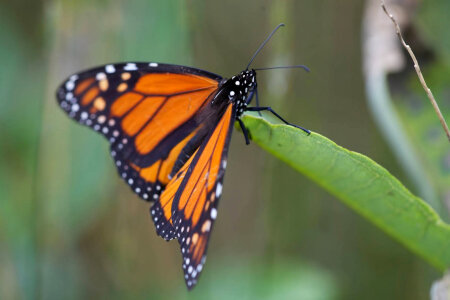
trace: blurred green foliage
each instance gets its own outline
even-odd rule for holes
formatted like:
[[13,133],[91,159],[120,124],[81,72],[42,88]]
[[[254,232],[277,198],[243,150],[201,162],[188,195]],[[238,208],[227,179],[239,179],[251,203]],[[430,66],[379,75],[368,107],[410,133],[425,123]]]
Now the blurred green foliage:
[[443,62],[446,64],[450,63],[450,38],[448,31],[450,21],[448,19],[448,13],[450,10],[450,2],[445,0],[427,0],[422,3],[419,11],[417,24],[418,24],[423,34],[422,36],[426,41],[428,45],[432,45],[434,51],[436,51],[439,57],[443,60],[439,64]]
[[[306,179],[254,146],[246,147],[239,132],[234,133],[219,218],[210,243],[208,262],[196,290],[188,294],[183,281],[178,244],[164,242],[156,235],[148,213],[148,204],[138,200],[118,177],[108,153],[108,144],[97,135],[67,119],[57,106],[54,97],[56,87],[66,76],[81,69],[109,62],[141,60],[192,65],[228,76],[241,70],[266,34],[275,24],[284,21],[287,25],[256,60],[255,66],[272,65],[277,62],[306,64],[314,71],[309,75],[294,70],[259,74],[260,97],[264,105],[273,105],[287,119],[330,137],[340,144],[372,157],[402,180],[403,174],[371,121],[365,106],[360,61],[360,27],[362,12],[362,1],[231,1],[112,1],[21,0],[0,2],[0,260],[0,299],[117,298],[181,299],[246,297],[324,299],[422,299],[426,297],[431,281],[439,275],[419,259]],[[277,42],[282,44],[280,57]]]
[[[402,126],[406,129],[407,138],[412,141],[413,149],[418,161],[424,171],[422,175],[430,184],[439,201],[443,204],[440,213],[444,219],[448,221],[448,211],[450,207],[450,151],[447,139],[441,125],[413,68],[413,63],[409,56],[406,56],[406,65],[402,73],[397,74],[397,80],[391,80],[392,97],[396,108],[402,121]],[[410,35],[408,41],[419,60],[420,65],[428,86],[430,87],[437,101],[444,118],[449,122],[450,118],[450,91],[449,87],[450,77],[450,40],[447,33],[450,25],[450,20],[442,16],[450,9],[449,1],[424,1],[417,12],[417,16],[412,25],[414,34]]]
[[[409,136],[415,146],[425,170],[431,181],[434,189],[447,209],[449,208],[450,194],[450,151],[449,144],[438,118],[417,78],[414,74],[410,74],[406,83],[406,88],[401,92],[394,94],[395,103]],[[450,120],[450,90],[449,86],[450,78],[450,68],[441,60],[426,66],[424,73],[428,84],[432,89],[433,93],[439,103],[440,109],[445,119]]]

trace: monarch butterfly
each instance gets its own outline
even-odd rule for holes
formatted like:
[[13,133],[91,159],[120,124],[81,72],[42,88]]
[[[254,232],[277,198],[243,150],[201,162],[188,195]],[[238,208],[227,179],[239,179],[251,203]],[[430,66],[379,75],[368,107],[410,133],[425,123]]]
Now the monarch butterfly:
[[[246,128],[240,118],[245,111],[259,111],[268,110],[287,124],[300,128],[309,134],[309,130],[288,123],[269,107],[260,107],[257,95],[256,69],[249,70],[250,64],[278,28],[285,24],[279,24],[256,51],[246,69],[230,79],[225,79],[218,75],[198,69],[184,66],[155,63],[125,63],[111,64],[91,69],[71,76],[57,89],[57,99],[61,108],[73,119],[104,135],[110,141],[110,151],[120,175],[137,195],[146,201],[153,201],[150,212],[157,234],[167,240],[177,239],[181,247],[185,281],[189,290],[195,285],[205,262],[208,240],[217,212],[217,205],[222,192],[222,184],[227,161],[227,154],[234,121],[238,121],[243,131],[246,143],[250,144]],[[255,95],[257,107],[247,107]]]

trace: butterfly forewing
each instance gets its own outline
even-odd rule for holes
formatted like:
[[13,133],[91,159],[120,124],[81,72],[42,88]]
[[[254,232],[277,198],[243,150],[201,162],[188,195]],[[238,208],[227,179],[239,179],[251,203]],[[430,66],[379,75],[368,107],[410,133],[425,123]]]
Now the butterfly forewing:
[[170,175],[178,171],[173,167],[180,166],[179,160],[184,162],[200,144],[206,131],[198,113],[203,110],[217,90],[221,77],[202,70],[181,66],[151,63],[125,63],[103,66],[71,76],[58,90],[57,97],[61,107],[70,117],[104,135],[111,143],[111,152],[120,175],[140,197],[146,200],[156,200],[170,179]]

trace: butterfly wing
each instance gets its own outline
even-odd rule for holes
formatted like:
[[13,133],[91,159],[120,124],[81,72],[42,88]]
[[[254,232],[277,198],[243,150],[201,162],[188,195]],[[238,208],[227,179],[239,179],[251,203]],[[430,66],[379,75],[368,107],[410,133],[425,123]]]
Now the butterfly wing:
[[173,177],[162,194],[159,201],[155,202],[151,209],[151,213],[155,224],[160,235],[172,231],[180,243],[183,259],[183,267],[187,286],[190,290],[196,283],[205,261],[208,242],[213,223],[217,215],[217,204],[222,192],[222,183],[226,166],[227,152],[235,118],[235,109],[233,104],[228,104],[220,120],[195,152]]
[[120,175],[137,194],[145,200],[156,200],[174,173],[190,156],[200,144],[208,130],[205,126],[200,113],[207,105],[216,92],[222,77],[202,70],[182,66],[151,63],[123,63],[98,67],[72,76],[57,90],[57,98],[61,107],[70,117],[104,135],[110,142],[111,152]]
[[178,238],[183,256],[183,267],[187,286],[190,290],[196,283],[205,261],[209,234],[217,214],[217,203],[221,194],[228,147],[236,114],[233,104],[227,98],[212,104],[211,99],[219,93],[222,80],[220,76],[197,69],[171,65],[135,63],[108,65],[71,76],[58,90],[57,99],[63,109],[70,117],[104,135],[110,142],[111,152],[120,175],[142,199],[156,201],[151,209],[152,218],[155,224],[157,233],[167,240]]

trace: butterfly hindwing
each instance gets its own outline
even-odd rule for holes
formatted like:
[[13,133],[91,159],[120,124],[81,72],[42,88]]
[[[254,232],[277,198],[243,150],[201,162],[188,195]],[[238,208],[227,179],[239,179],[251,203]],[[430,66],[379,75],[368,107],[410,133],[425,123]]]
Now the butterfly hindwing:
[[222,183],[226,165],[227,152],[235,118],[235,110],[233,105],[229,104],[220,120],[209,135],[195,152],[171,180],[162,194],[159,201],[155,203],[151,209],[151,213],[159,234],[178,238],[181,247],[186,284],[190,290],[196,283],[206,258],[206,251],[210,233],[217,214],[217,206],[222,190]]
[[221,77],[198,69],[181,66],[151,63],[123,63],[103,66],[73,75],[58,89],[57,98],[62,108],[70,117],[104,135],[110,142],[111,152],[120,175],[140,197],[146,200],[156,200],[170,179],[178,160],[186,161],[186,157],[191,155],[196,146],[200,144],[199,132],[202,126],[199,114],[217,90]]

